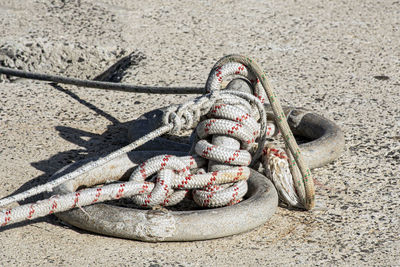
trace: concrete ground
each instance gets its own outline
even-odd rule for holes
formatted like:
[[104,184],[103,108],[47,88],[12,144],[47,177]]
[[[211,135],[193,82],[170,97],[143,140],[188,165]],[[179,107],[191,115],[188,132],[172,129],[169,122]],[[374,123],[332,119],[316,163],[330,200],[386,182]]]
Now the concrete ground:
[[[400,266],[400,75],[400,2],[395,0],[371,1],[175,1],[86,0],[66,1],[25,0],[16,1],[0,0],[0,64],[27,70],[93,79],[122,57],[133,52],[133,63],[121,81],[137,85],[170,86],[203,86],[214,62],[226,54],[244,54],[256,59],[269,76],[283,103],[308,108],[336,122],[345,131],[346,147],[342,156],[333,163],[313,171],[314,175],[322,185],[317,186],[317,209],[310,212],[292,211],[282,208],[264,225],[250,232],[216,240],[180,243],[146,243],[96,235],[66,225],[53,216],[0,229],[0,257],[2,265],[15,266],[131,265],[156,266],[259,266],[269,265]],[[0,88],[0,197],[43,183],[56,171],[70,162],[111,151],[126,144],[126,124],[147,111],[173,103],[182,103],[191,96],[132,94],[64,86],[54,87],[46,83],[19,79],[8,79],[3,76]]]

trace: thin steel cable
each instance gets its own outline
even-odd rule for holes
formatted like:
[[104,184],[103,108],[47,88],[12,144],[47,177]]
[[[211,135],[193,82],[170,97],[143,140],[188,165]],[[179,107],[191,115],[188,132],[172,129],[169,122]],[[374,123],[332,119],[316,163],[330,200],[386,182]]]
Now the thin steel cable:
[[205,87],[166,87],[144,86],[137,86],[126,84],[98,81],[65,77],[61,76],[48,74],[36,73],[14,69],[0,66],[0,74],[2,74],[24,78],[37,80],[46,81],[57,83],[68,84],[82,87],[102,89],[110,90],[114,90],[128,92],[143,93],[162,94],[205,94]]

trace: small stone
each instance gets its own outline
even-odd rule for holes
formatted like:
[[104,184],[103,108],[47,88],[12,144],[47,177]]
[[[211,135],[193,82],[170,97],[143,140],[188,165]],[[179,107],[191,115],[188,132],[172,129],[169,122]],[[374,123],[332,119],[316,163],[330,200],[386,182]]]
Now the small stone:
[[383,75],[377,75],[379,76],[374,76],[375,79],[380,80],[387,80],[391,79],[387,76]]

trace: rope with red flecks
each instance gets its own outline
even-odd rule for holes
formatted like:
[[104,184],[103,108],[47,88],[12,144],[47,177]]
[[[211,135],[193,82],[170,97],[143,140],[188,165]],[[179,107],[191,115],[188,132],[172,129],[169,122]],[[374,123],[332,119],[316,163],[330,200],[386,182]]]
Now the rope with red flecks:
[[[256,161],[262,154],[267,135],[267,125],[265,112],[262,104],[268,97],[275,115],[275,120],[284,138],[290,163],[281,154],[277,155],[270,147],[267,151],[264,165],[274,173],[277,169],[276,159],[284,159],[290,170],[291,174],[276,176],[272,175],[272,179],[280,192],[281,198],[290,205],[311,209],[314,204],[314,189],[310,172],[305,166],[297,145],[286,121],[281,107],[264,74],[252,60],[241,56],[228,56],[217,62],[210,74],[206,87],[210,94],[204,96],[170,109],[164,118],[164,125],[141,139],[105,157],[90,163],[73,172],[63,176],[56,180],[24,193],[1,200],[0,205],[4,205],[53,188],[53,187],[93,169],[155,137],[167,132],[173,133],[183,129],[190,129],[199,122],[200,117],[209,114],[213,116],[198,126],[197,133],[200,138],[211,138],[211,143],[204,139],[196,143],[194,150],[197,154],[210,160],[208,168],[210,172],[206,173],[199,163],[193,168],[194,157],[188,160],[166,155],[151,159],[134,171],[129,182],[125,183],[108,185],[95,189],[85,189],[76,193],[53,197],[49,199],[0,212],[0,221],[4,225],[27,219],[32,219],[41,216],[107,200],[132,196],[133,200],[142,206],[171,205],[178,203],[186,194],[188,190],[198,188],[194,192],[194,199],[199,205],[211,207],[234,204],[240,201],[247,190],[247,184],[244,180],[248,179],[250,171],[247,166]],[[217,93],[223,79],[231,75],[241,75],[252,83],[255,95],[235,91]],[[279,180],[290,179],[292,182],[289,187],[279,186]],[[288,190],[298,194],[298,199],[292,196],[287,197]],[[157,167],[153,170],[144,168],[152,164]],[[148,180],[149,175],[156,173],[157,175]],[[227,148],[217,144],[228,144]],[[231,164],[238,167],[226,167]]]
[[[151,207],[159,205],[168,206],[177,204],[184,198],[188,190],[195,189],[203,189],[213,187],[212,195],[199,191],[194,194],[195,201],[204,206],[212,207],[235,204],[247,192],[247,187],[239,186],[242,184],[247,185],[244,181],[250,177],[250,169],[244,165],[227,169],[204,173],[203,168],[206,162],[203,158],[197,156],[179,157],[168,155],[161,155],[148,160],[135,169],[132,174],[129,182],[108,185],[95,189],[85,189],[78,192],[60,196],[54,196],[49,199],[11,209],[7,209],[0,213],[0,221],[3,226],[25,220],[37,218],[42,216],[108,200],[126,197],[132,197],[133,201],[143,206]],[[166,115],[179,122],[177,128],[183,125],[189,129],[194,127],[185,123],[189,121],[195,125],[197,120],[193,118],[197,110],[203,110],[199,115],[206,115],[217,100],[229,101],[232,97],[230,92],[215,92],[198,99],[191,101],[191,105],[182,105]],[[237,183],[230,188],[214,187],[222,184]],[[177,120],[177,113],[186,115]],[[262,114],[265,120],[265,112],[260,105]],[[249,158],[245,160],[247,165],[251,162]],[[236,103],[240,98],[234,95]],[[188,109],[182,112],[182,107]],[[254,101],[260,101],[254,97]],[[261,132],[267,132],[264,128]]]
[[[255,62],[250,58],[239,55],[229,55],[221,59],[215,64],[206,84],[206,89],[209,91],[218,90],[223,79],[222,70],[231,64],[236,64],[236,66],[229,67],[229,75],[241,73],[248,76],[253,84],[254,90],[254,94],[259,96],[260,100],[264,99],[262,92],[266,94],[275,116],[275,121],[283,137],[290,162],[289,165],[294,182],[294,187],[301,201],[300,205],[304,208],[308,210],[312,209],[315,204],[315,193],[314,184],[310,169],[306,165],[298,145],[288,124],[276,93],[272,88],[265,74]],[[228,76],[228,71],[224,74]],[[214,77],[218,75],[217,79]]]
[[[204,188],[198,187],[193,193],[193,198],[197,204],[206,207],[214,207],[230,205],[240,202],[247,191],[246,179],[239,179],[244,173],[249,174],[248,166],[252,160],[252,156],[249,151],[255,146],[255,155],[264,145],[255,143],[267,132],[266,114],[261,102],[258,98],[249,94],[238,92],[224,92],[215,100],[206,114],[208,118],[199,123],[196,129],[197,136],[202,139],[194,144],[193,150],[198,156],[208,160],[208,172],[202,174],[210,180]],[[189,165],[174,157],[168,155],[155,157],[141,164],[131,175],[130,181],[144,182],[151,175],[157,172],[156,176],[151,179],[155,184],[154,190],[149,194],[134,196],[132,201],[144,207],[159,205],[167,206],[174,205],[182,200],[188,192],[173,186],[173,181],[179,180],[183,183],[192,180]],[[216,176],[222,172],[234,176],[232,183],[217,183]],[[257,116],[262,125],[255,119]],[[166,117],[172,116],[167,112]]]

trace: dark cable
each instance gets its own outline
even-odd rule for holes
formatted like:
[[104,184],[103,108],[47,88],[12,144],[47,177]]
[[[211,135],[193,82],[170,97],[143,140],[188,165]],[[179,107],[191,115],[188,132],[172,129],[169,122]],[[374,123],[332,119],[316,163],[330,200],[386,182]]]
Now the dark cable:
[[24,78],[29,79],[39,80],[65,84],[69,84],[77,86],[110,90],[115,90],[119,91],[140,93],[163,94],[205,94],[205,87],[165,87],[143,86],[136,86],[125,84],[109,82],[97,81],[80,79],[63,77],[63,76],[35,73],[14,69],[0,66],[0,74],[2,74]]

